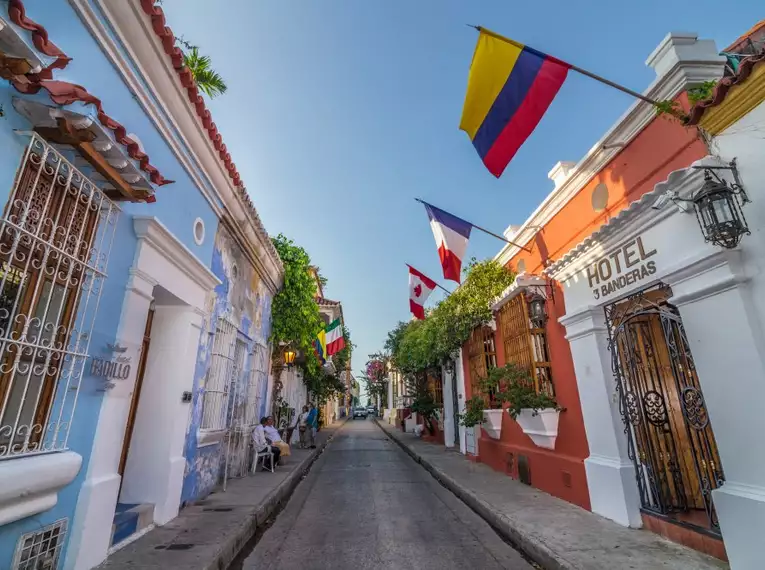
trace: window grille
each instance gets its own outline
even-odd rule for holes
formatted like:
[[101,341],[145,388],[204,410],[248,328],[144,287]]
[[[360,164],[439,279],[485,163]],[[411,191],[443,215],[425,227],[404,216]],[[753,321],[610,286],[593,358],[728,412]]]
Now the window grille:
[[26,149],[0,223],[0,459],[66,449],[99,303],[119,211],[98,187],[38,135],[33,134]]
[[545,329],[533,327],[529,318],[527,301],[523,295],[517,295],[500,309],[497,316],[498,327],[501,332],[506,363],[515,364],[528,370],[532,377],[535,390],[550,395],[554,395],[554,387],[552,379],[551,365]]
[[268,348],[264,345],[256,343],[250,356],[251,366],[249,375],[245,421],[246,425],[253,427],[258,424],[262,413],[266,394],[268,378],[270,359]]
[[228,396],[230,379],[234,368],[236,329],[234,325],[224,318],[220,318],[217,324],[213,342],[213,349],[204,389],[202,418],[200,429],[211,431],[226,429]]
[[429,389],[436,405],[443,406],[443,389],[442,378],[439,370],[433,373],[429,373],[428,376]]
[[58,568],[61,550],[65,541],[67,530],[67,519],[62,519],[40,530],[21,535],[17,544],[12,565],[12,570],[54,570]]

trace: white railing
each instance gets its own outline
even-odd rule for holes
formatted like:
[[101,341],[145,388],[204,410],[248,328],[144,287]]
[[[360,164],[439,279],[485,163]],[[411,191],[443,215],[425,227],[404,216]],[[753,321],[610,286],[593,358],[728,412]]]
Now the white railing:
[[32,134],[0,221],[0,459],[66,449],[82,381],[119,212],[119,208],[106,197],[97,186],[36,134]]

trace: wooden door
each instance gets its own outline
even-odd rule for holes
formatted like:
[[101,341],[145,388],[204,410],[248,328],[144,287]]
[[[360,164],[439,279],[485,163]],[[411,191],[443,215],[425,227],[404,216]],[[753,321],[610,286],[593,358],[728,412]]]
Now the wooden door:
[[150,337],[154,314],[153,307],[149,309],[143,338],[136,379],[136,382],[131,401],[125,433],[123,440],[123,444],[118,471],[121,478],[124,474],[127,457],[132,437],[134,426],[144,375],[150,344]]

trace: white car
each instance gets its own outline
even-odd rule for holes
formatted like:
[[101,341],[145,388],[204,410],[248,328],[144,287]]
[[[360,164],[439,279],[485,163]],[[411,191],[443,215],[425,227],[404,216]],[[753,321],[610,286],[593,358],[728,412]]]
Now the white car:
[[353,414],[353,419],[355,419],[358,417],[364,418],[366,419],[368,414],[366,408],[355,408]]

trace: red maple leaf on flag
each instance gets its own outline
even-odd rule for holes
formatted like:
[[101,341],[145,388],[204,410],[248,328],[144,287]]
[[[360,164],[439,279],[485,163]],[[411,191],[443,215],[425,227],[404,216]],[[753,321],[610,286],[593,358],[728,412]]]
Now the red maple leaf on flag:
[[416,297],[418,297],[420,296],[422,291],[422,287],[421,284],[418,284],[413,290]]

